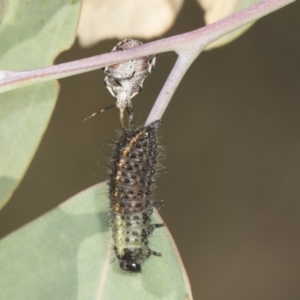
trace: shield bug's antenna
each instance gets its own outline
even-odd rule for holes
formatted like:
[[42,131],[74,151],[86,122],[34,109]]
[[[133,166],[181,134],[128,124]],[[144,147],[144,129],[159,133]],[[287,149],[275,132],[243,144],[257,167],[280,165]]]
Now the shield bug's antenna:
[[100,110],[96,112],[95,112],[89,116],[84,119],[84,121],[86,121],[99,114],[100,113],[105,112],[107,110],[116,106],[114,103],[113,105],[111,105],[105,108],[103,108]]

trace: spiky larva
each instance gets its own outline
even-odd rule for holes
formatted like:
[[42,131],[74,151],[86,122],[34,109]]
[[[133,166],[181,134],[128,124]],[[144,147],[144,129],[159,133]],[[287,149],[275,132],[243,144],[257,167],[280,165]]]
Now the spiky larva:
[[148,238],[155,228],[163,226],[163,224],[151,224],[150,217],[153,211],[153,206],[159,206],[159,203],[153,201],[151,197],[151,192],[155,170],[156,160],[158,152],[156,138],[156,133],[160,125],[160,121],[155,121],[148,126],[130,130],[124,129],[117,142],[113,159],[113,165],[110,176],[109,187],[111,218],[114,243],[114,249],[122,269],[133,272],[141,272],[141,265],[144,260],[151,255],[161,256],[161,254],[150,249],[148,245]]

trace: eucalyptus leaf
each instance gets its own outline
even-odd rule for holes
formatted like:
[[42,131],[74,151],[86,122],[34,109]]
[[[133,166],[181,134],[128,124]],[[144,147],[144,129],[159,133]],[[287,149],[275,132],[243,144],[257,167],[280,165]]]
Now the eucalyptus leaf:
[[[197,0],[204,10],[205,14],[204,15],[205,23],[210,24],[229,16],[233,14],[259,2],[261,0],[237,0],[233,1],[223,0]],[[252,22],[239,28],[224,36],[208,46],[205,50],[210,50],[219,47],[223,46],[231,42],[240,36],[252,26],[255,22]]]
[[82,10],[78,30],[78,34],[79,42],[82,47],[89,47],[102,40],[114,38],[122,39],[130,37],[133,38],[141,38],[148,39],[160,36],[166,32],[173,24],[184,2],[183,0],[170,0],[148,1],[140,1],[124,0],[116,2],[115,0],[98,1],[82,0]]
[[[44,67],[52,64],[55,57],[62,51],[70,47],[75,37],[80,8],[80,0],[53,0],[49,1],[23,0],[0,0],[0,69],[5,70],[18,71]],[[53,81],[12,91],[0,95],[0,209],[6,203],[26,171],[46,129],[54,107],[59,90],[57,82]]]
[[[151,248],[162,253],[162,257],[151,256],[143,264],[143,269],[141,273],[135,274],[129,273],[120,269],[114,254],[109,221],[109,207],[108,192],[106,183],[102,183],[86,190],[76,195],[55,209],[0,241],[0,299],[21,300],[73,299],[102,300],[120,299],[124,300],[177,299],[192,299],[189,283],[179,255],[167,228],[160,228],[155,230],[149,240]],[[153,217],[153,222],[161,222],[157,213]]]

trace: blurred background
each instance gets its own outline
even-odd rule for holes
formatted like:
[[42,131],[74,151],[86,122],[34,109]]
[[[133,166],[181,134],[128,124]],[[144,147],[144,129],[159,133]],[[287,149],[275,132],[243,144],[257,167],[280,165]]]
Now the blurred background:
[[[161,214],[169,228],[179,249],[191,282],[194,298],[210,300],[257,299],[300,299],[300,200],[300,35],[299,1],[258,21],[249,31],[233,42],[221,48],[201,54],[185,76],[163,118],[161,132],[164,149],[164,171],[157,181],[156,196],[166,202]],[[114,100],[103,85],[104,73],[100,70],[60,80],[61,88],[59,99],[48,129],[26,175],[10,201],[0,213],[0,237],[4,236],[48,211],[75,194],[107,178],[106,160],[111,156],[111,149],[108,145],[116,136],[116,129],[120,127],[118,109],[112,109],[86,122],[82,120],[98,109],[113,104]],[[133,99],[136,124],[143,124],[176,59],[174,52],[158,55],[156,68],[146,80],[143,91]],[[203,25],[203,13],[195,1],[186,1],[173,27],[166,33],[165,37],[195,29]],[[110,51],[118,41],[108,40],[88,49],[82,49],[76,44],[57,58],[56,63],[61,63],[91,56]]]

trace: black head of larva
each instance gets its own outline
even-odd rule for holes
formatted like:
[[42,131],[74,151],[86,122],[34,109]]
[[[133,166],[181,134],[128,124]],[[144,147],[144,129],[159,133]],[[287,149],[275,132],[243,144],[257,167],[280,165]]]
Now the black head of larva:
[[137,273],[140,273],[141,271],[141,264],[138,262],[130,260],[121,260],[120,263],[120,268],[126,271]]
[[135,249],[130,248],[126,248],[124,249],[124,253],[123,255],[118,257],[120,261],[120,268],[126,271],[137,273],[141,272],[141,265],[143,258],[142,252],[141,249],[139,249],[135,248]]

